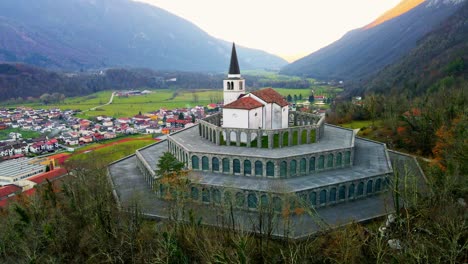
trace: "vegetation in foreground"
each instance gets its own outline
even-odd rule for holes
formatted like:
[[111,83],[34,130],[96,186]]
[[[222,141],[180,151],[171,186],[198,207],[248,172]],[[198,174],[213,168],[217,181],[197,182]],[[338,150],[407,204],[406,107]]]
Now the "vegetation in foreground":
[[5,128],[7,129],[0,130],[0,140],[4,140],[9,139],[9,134],[12,133],[12,132],[21,134],[22,138],[27,139],[32,138],[36,138],[40,136],[41,134],[41,133],[34,131],[27,130],[23,130],[19,128]]
[[[48,183],[38,187],[37,195],[33,197],[22,197],[15,203],[0,211],[0,261],[6,263],[42,263],[46,262],[73,263],[223,263],[453,263],[463,263],[468,257],[468,242],[467,207],[460,202],[460,198],[467,198],[467,185],[462,176],[449,169],[444,173],[436,167],[427,168],[431,190],[423,194],[400,192],[402,208],[395,221],[383,234],[378,228],[386,223],[384,219],[365,225],[353,224],[331,231],[326,231],[302,241],[279,240],[226,229],[221,230],[200,225],[196,212],[191,212],[193,220],[188,222],[158,222],[146,219],[142,216],[141,207],[137,200],[124,211],[118,211],[106,173],[105,161],[99,160],[100,154],[87,159],[69,163],[67,168],[75,173],[61,182]],[[171,164],[158,171],[167,181],[178,183],[184,173],[176,163],[171,162],[171,157],[166,157],[163,164]],[[398,246],[389,246],[389,239],[398,239]]]

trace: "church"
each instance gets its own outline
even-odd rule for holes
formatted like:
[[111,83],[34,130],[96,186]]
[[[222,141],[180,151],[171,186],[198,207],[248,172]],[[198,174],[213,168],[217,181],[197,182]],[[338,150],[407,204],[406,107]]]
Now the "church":
[[230,64],[228,76],[223,82],[223,86],[224,106],[222,111],[223,115],[223,127],[235,127],[257,129],[265,129],[288,128],[288,122],[289,104],[281,95],[272,88],[268,88],[257,91],[248,94],[246,90],[245,80],[241,77],[235,45],[233,44]]
[[[422,172],[413,157],[387,149],[386,144],[358,137],[353,130],[327,124],[323,116],[291,110],[283,97],[271,88],[249,92],[241,75],[236,50],[233,44],[227,78],[223,82],[224,104],[222,111],[197,121],[196,125],[168,135],[166,139],[138,150],[134,154],[110,164],[108,168],[108,175],[114,191],[114,196],[123,210],[137,199],[142,206],[143,214],[152,218],[189,221],[189,216],[198,220],[203,224],[211,226],[235,228],[236,230],[262,233],[261,223],[271,223],[271,234],[277,237],[295,239],[303,238],[327,228],[334,228],[348,223],[365,221],[394,212],[395,206],[392,194],[394,171],[400,171],[399,175],[409,172],[423,179]],[[158,161],[165,152],[169,152],[178,160],[184,164],[186,172],[185,185],[181,187],[172,185],[156,174]]]

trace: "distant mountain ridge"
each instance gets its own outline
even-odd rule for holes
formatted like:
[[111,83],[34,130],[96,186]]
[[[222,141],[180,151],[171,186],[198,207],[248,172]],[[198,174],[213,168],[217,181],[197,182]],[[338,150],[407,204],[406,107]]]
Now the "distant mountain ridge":
[[[143,67],[168,70],[210,71],[226,71],[230,53],[230,43],[214,38],[193,24],[162,9],[150,5],[128,0],[1,0],[0,6],[0,61],[21,62],[57,70],[67,70],[94,69],[114,67]],[[279,68],[288,62],[264,51],[250,49],[238,46],[241,68],[248,69]]]
[[418,40],[433,29],[458,9],[462,0],[428,0],[403,14],[387,21],[369,28],[361,28],[349,32],[340,39],[326,47],[284,67],[280,72],[284,74],[305,76],[324,79],[358,80],[375,73],[403,56],[416,46]]
[[404,93],[410,95],[419,95],[423,94],[427,91],[433,92],[439,89],[446,89],[447,92],[453,87],[466,87],[463,89],[468,89],[466,76],[468,75],[468,3],[467,1],[458,11],[451,16],[435,29],[426,35],[420,40],[415,48],[405,56],[385,68],[377,73],[362,81],[351,85],[350,93],[355,94],[363,94],[367,92],[390,93]]

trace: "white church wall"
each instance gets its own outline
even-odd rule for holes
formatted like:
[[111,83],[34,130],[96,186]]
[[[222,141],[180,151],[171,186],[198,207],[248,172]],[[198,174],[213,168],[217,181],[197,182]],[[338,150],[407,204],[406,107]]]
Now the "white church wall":
[[249,121],[248,120],[249,116],[249,112],[248,110],[238,109],[223,109],[223,127],[244,128],[248,128]]
[[272,104],[272,129],[276,129],[283,128],[282,123],[283,118],[281,105],[280,106],[276,104]]
[[256,129],[257,129],[260,127],[262,127],[263,119],[263,114],[262,107],[258,107],[260,108],[253,109],[249,111],[249,119],[248,124],[249,122],[249,128]]
[[283,107],[282,108],[282,128],[287,128],[288,126],[288,120],[289,116],[288,118],[289,112],[289,107],[288,105]]

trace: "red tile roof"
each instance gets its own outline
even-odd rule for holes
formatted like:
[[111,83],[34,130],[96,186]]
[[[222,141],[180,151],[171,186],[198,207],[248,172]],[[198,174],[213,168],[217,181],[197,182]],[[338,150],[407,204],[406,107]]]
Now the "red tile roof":
[[275,103],[280,106],[283,107],[288,105],[288,102],[277,92],[274,89],[270,88],[266,88],[264,89],[252,92],[252,94],[263,100],[268,103]]
[[224,108],[229,109],[240,109],[249,110],[261,107],[264,105],[251,97],[243,97],[239,99],[224,106]]
[[22,190],[22,188],[18,186],[14,185],[5,185],[7,186],[0,187],[0,199],[4,197],[6,197],[11,194],[15,193]]

